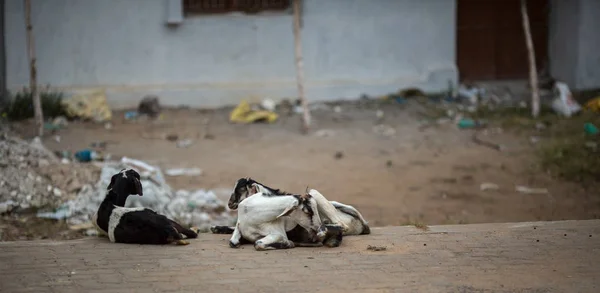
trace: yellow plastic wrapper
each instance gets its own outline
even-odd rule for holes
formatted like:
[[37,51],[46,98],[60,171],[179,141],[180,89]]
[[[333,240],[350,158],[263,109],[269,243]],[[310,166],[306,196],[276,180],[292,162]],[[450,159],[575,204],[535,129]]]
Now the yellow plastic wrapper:
[[599,96],[590,100],[585,104],[584,108],[596,112],[600,112],[600,96]]
[[269,123],[273,123],[277,120],[278,116],[276,113],[270,111],[264,110],[255,111],[251,109],[250,105],[245,101],[243,101],[231,111],[230,116],[230,122],[237,123],[242,123],[247,124],[261,121],[265,121]]
[[98,122],[104,122],[112,119],[112,111],[108,105],[105,93],[102,91],[96,91],[91,93],[77,94],[63,100],[63,103],[66,107],[66,112],[69,117],[75,117],[83,119],[89,119]]

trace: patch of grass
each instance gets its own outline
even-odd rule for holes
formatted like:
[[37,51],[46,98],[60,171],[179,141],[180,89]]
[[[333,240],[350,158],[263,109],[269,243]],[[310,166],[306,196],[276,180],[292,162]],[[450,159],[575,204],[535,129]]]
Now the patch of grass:
[[409,221],[402,223],[401,226],[413,226],[424,231],[428,231],[429,229],[429,227],[425,224],[421,222],[415,221],[410,221],[409,219]]
[[[33,98],[31,92],[27,89],[23,89],[10,97],[3,116],[12,121],[18,121],[28,119],[34,116]],[[62,103],[63,93],[53,91],[48,88],[46,89],[40,89],[40,97],[44,118],[53,118],[66,115],[66,111],[64,106]]]
[[548,129],[546,135],[546,142],[541,145],[538,152],[540,160],[541,166],[551,174],[572,181],[585,184],[592,183],[597,183],[600,176],[600,135],[590,135],[585,133],[584,128],[584,123],[591,123],[600,128],[600,114],[587,111],[585,111],[571,118],[564,118],[555,121]]

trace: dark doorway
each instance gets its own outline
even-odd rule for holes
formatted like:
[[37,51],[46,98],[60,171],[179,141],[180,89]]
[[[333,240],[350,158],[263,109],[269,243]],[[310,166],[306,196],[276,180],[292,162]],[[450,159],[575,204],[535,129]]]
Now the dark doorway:
[[[461,80],[496,80],[519,79],[527,78],[529,70],[527,52],[523,30],[520,6],[520,0],[457,0],[457,63]],[[547,59],[549,0],[527,0],[533,42],[536,53],[536,62],[538,70],[546,65]]]

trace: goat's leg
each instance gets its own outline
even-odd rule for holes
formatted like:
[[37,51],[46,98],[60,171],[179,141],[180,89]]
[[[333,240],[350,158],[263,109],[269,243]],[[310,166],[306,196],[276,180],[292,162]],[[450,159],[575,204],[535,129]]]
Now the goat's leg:
[[235,229],[235,227],[225,226],[211,226],[210,229],[213,234],[233,234]]
[[284,235],[276,234],[270,234],[260,239],[255,242],[254,246],[257,251],[270,250],[295,248],[294,242],[288,240]]
[[331,202],[324,197],[321,193],[314,189],[310,189],[308,193],[314,198],[317,203],[318,211],[321,218],[326,218],[330,220],[331,224],[338,225],[342,227],[344,232],[349,229],[349,228],[337,214],[337,209],[333,206]]
[[233,232],[229,242],[229,246],[232,248],[238,248],[241,244],[242,236],[240,231],[239,230],[238,224],[236,224],[236,226]]

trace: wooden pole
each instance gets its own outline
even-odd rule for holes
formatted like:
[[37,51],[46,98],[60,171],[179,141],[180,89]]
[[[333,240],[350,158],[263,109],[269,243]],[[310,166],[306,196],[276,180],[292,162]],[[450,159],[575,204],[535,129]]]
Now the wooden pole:
[[34,41],[32,29],[31,18],[31,0],[24,0],[25,8],[25,16],[27,36],[27,40],[28,54],[30,68],[30,91],[32,96],[34,108],[34,114],[36,125],[38,129],[38,135],[41,137],[44,131],[43,115],[39,93],[37,89],[37,78],[36,61],[34,48]]
[[298,93],[302,106],[303,110],[302,133],[304,134],[308,133],[310,126],[310,122],[311,118],[310,111],[307,104],[304,91],[304,83],[303,60],[302,53],[301,30],[301,17],[300,4],[301,0],[293,0],[294,26],[295,55],[296,66],[297,80]]
[[530,83],[532,94],[532,115],[535,119],[539,116],[540,110],[540,105],[539,88],[537,70],[534,47],[531,34],[530,25],[527,9],[527,5],[526,0],[521,0],[521,12],[522,16],[524,33],[527,47],[528,54],[529,66]]

